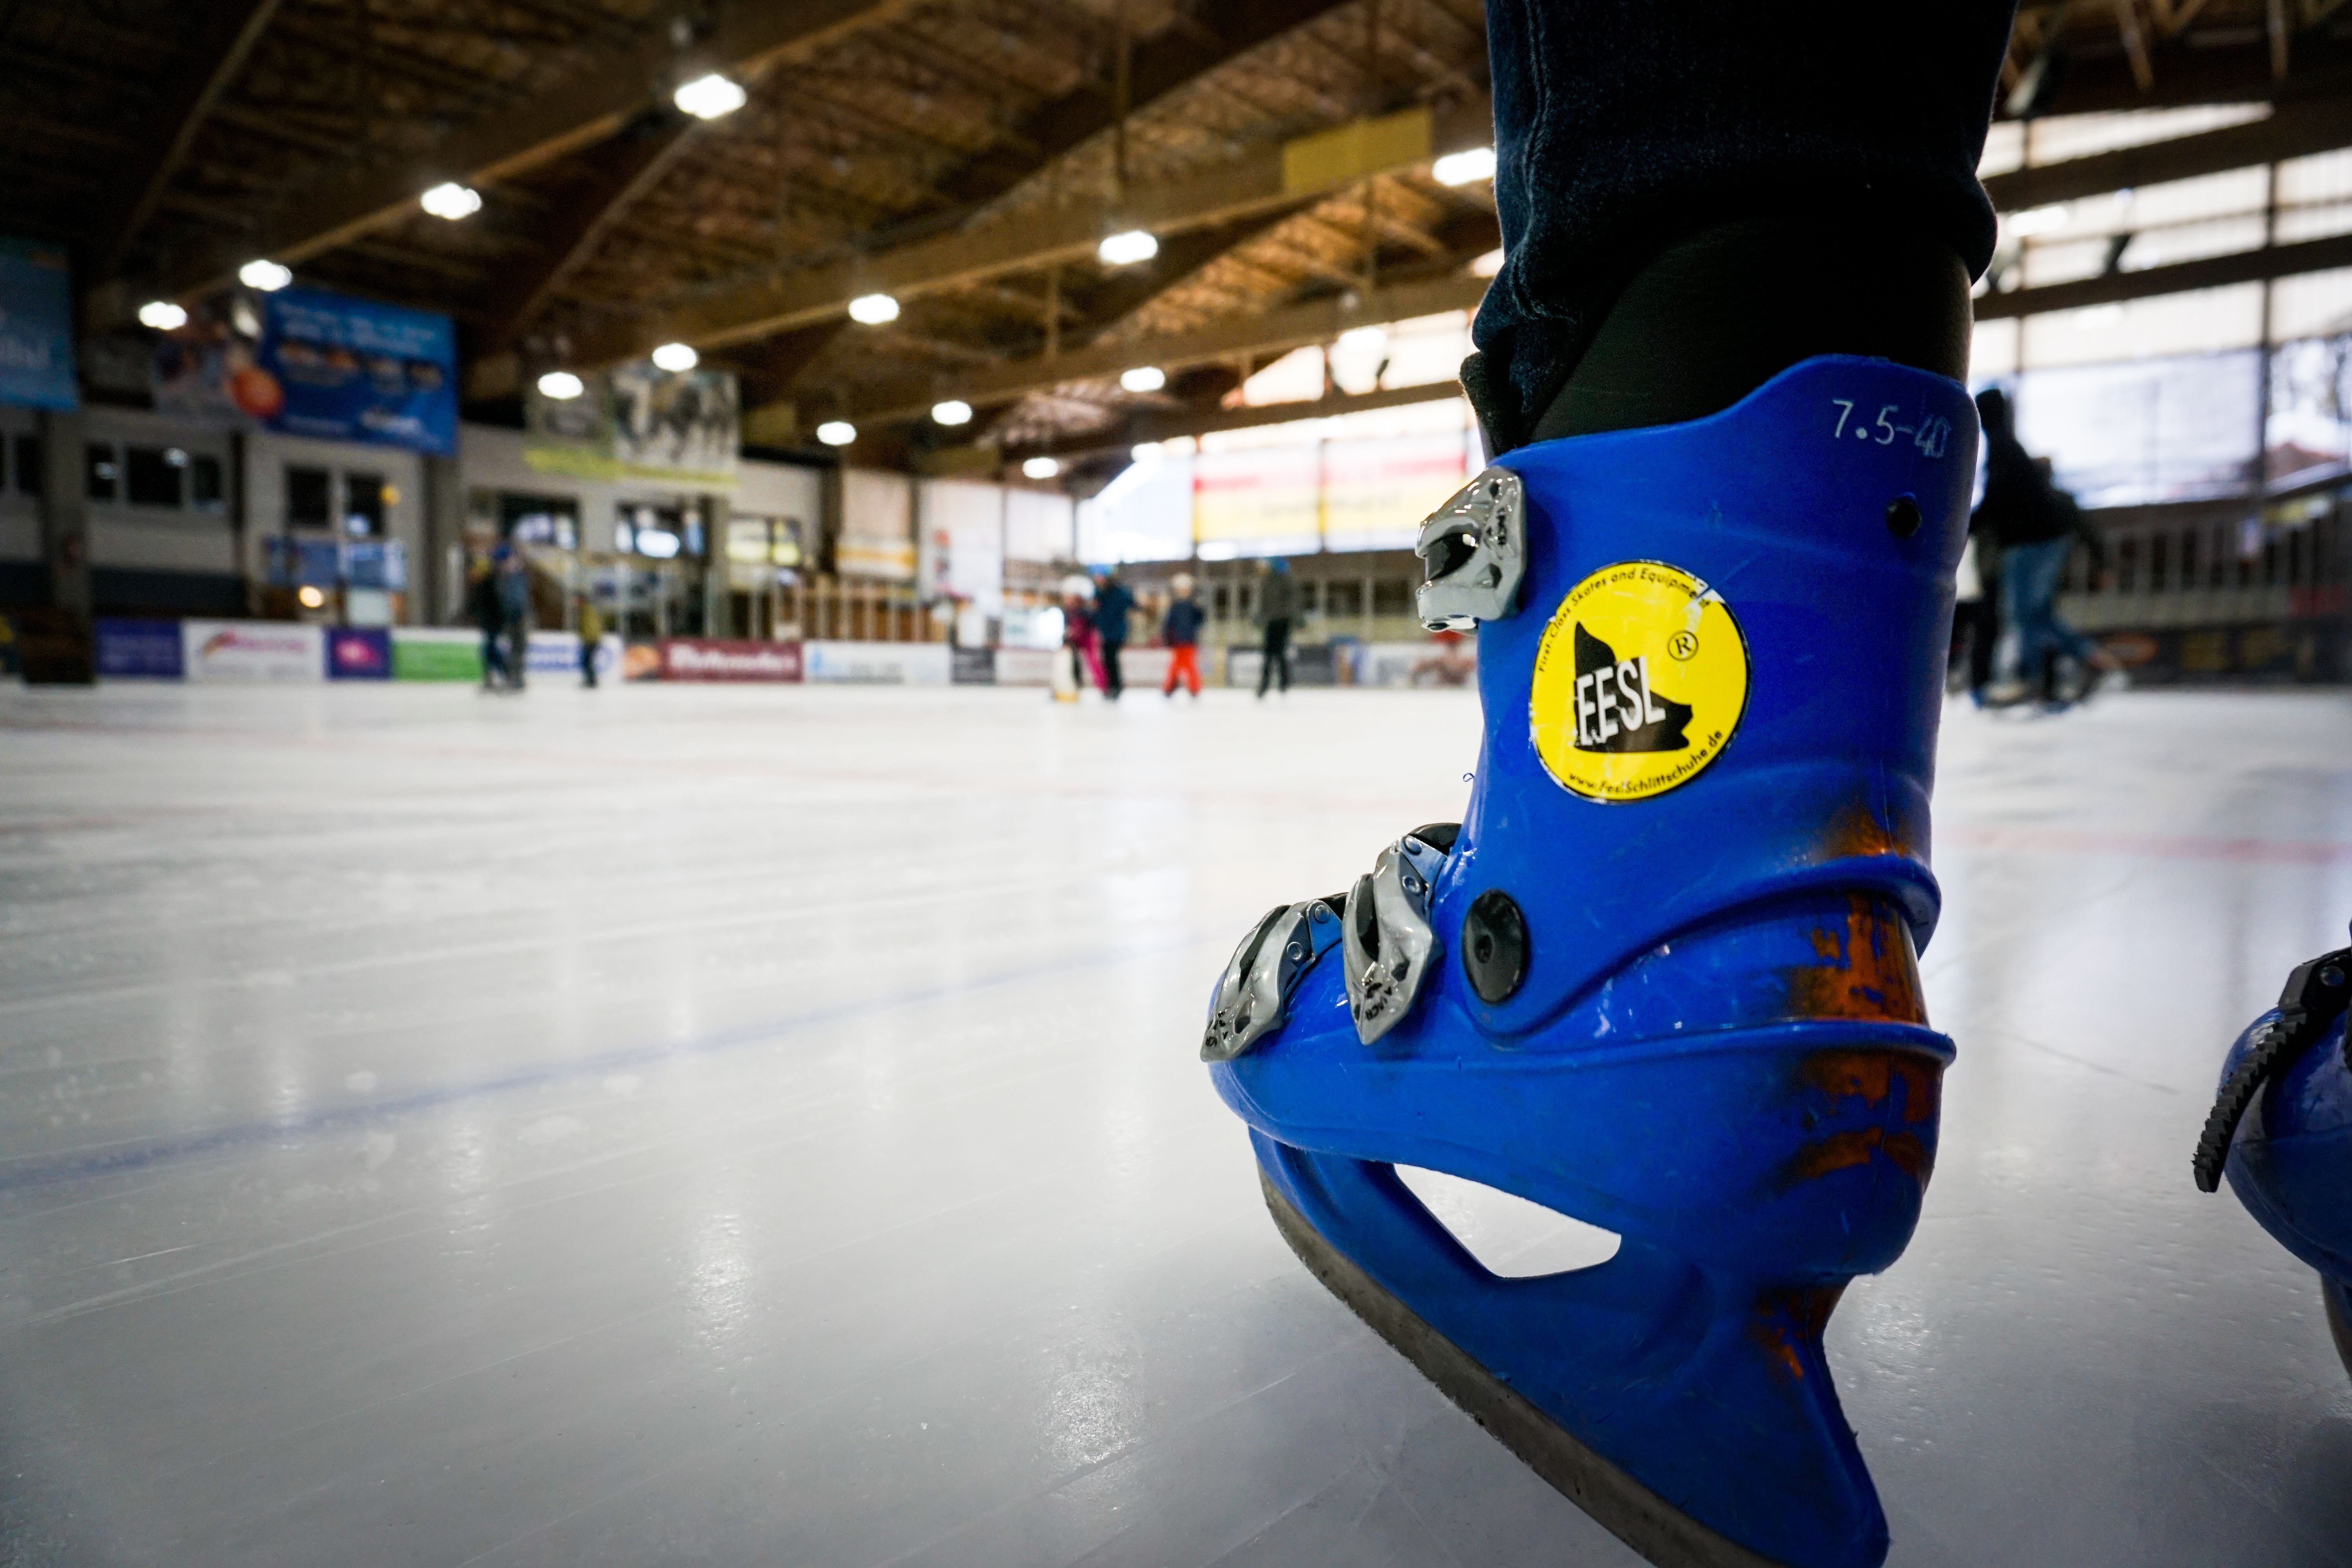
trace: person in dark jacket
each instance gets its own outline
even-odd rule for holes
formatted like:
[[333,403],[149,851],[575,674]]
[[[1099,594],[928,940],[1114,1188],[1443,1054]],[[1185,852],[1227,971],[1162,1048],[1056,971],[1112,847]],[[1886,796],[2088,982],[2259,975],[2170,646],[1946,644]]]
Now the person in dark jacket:
[[1256,695],[1262,700],[1278,672],[1280,690],[1286,695],[1290,686],[1289,639],[1298,606],[1298,591],[1286,560],[1276,558],[1269,562],[1265,574],[1261,580],[1255,620],[1263,631],[1263,658]]
[[2053,483],[2047,467],[2028,454],[2016,436],[2011,401],[1999,388],[1988,388],[1976,398],[1988,453],[1985,495],[1971,521],[1971,530],[1990,538],[2000,551],[2000,620],[2007,633],[2000,679],[1987,691],[1987,700],[1998,705],[2022,701],[2045,676],[2045,665],[2053,655],[2068,655],[2094,670],[2117,668],[2115,658],[2061,618],[2054,604],[2069,557],[2078,541],[2091,548],[2095,574],[2103,568],[2103,545],[2073,497]]
[[1137,601],[1114,569],[1106,569],[1099,577],[1095,598],[1094,616],[1099,649],[1101,687],[1107,699],[1116,701],[1123,692],[1120,656],[1129,632],[1129,617]]
[[499,602],[495,565],[484,562],[472,575],[467,593],[467,615],[480,632],[482,639],[480,650],[483,691],[505,689],[509,680],[503,641],[505,620]]
[[525,686],[530,616],[530,589],[527,563],[520,551],[510,546],[501,546],[495,557],[494,578],[498,604],[508,650],[507,679],[510,689],[519,691]]
[[1171,580],[1172,599],[1162,620],[1161,638],[1171,653],[1162,694],[1171,700],[1181,679],[1195,700],[1200,697],[1202,684],[1197,663],[1199,635],[1206,616],[1194,598],[1194,581],[1188,574],[1179,574]]

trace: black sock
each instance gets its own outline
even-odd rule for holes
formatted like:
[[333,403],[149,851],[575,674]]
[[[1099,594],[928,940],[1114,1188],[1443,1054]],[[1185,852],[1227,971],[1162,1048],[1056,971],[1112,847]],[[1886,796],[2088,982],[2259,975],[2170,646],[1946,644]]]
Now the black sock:
[[1960,258],[1939,241],[1891,235],[1882,224],[1774,218],[1725,225],[1669,247],[1636,273],[1605,315],[1590,345],[1525,437],[1529,441],[1690,420],[1721,411],[1790,364],[1824,353],[1873,356],[1964,380],[1972,320],[1969,278]]

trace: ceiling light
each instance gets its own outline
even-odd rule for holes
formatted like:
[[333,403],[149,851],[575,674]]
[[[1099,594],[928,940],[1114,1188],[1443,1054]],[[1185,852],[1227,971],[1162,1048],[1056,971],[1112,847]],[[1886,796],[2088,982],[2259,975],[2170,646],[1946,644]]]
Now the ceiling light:
[[555,370],[541,374],[535,384],[541,395],[552,400],[566,401],[579,397],[586,388],[582,378],[573,373],[564,370]]
[[1139,395],[1160,391],[1166,384],[1166,375],[1162,370],[1155,366],[1140,366],[1125,371],[1119,377],[1119,384],[1124,391]]
[[1481,255],[1472,262],[1470,269],[1474,276],[1490,279],[1497,275],[1504,265],[1506,254],[1502,248],[1497,247]]
[[166,331],[175,330],[184,325],[187,320],[187,312],[182,306],[169,301],[154,300],[142,305],[137,313],[138,320],[143,325],[155,330]]
[[316,585],[304,585],[298,590],[298,601],[306,608],[316,609],[323,607],[326,602],[325,594]]
[[1157,238],[1147,230],[1132,229],[1110,235],[1100,242],[1097,252],[1100,260],[1109,266],[1125,266],[1150,259],[1159,252]]
[[679,110],[698,119],[708,121],[722,117],[742,108],[748,99],[743,87],[723,75],[711,72],[679,86],[674,92],[673,100]]
[[483,199],[478,191],[456,182],[445,182],[427,190],[419,198],[421,206],[430,215],[453,222],[464,219],[480,211]]
[[1163,453],[1163,448],[1159,442],[1147,441],[1134,445],[1130,450],[1131,461],[1139,462],[1159,458]]
[[853,321],[864,325],[881,325],[897,320],[900,313],[900,305],[891,295],[877,292],[856,297],[849,303],[848,313]]
[[1350,353],[1372,353],[1380,352],[1387,346],[1388,335],[1384,328],[1378,325],[1366,325],[1350,329],[1339,335],[1335,345],[1339,349]]
[[1022,473],[1028,479],[1040,480],[1053,479],[1060,473],[1060,465],[1056,459],[1050,457],[1036,457],[1025,460],[1022,466]]
[[2010,216],[2009,224],[2011,232],[2020,236],[2030,236],[2049,232],[2063,226],[2069,219],[2069,209],[2065,204],[2053,204],[2025,210]]
[[238,280],[247,287],[264,292],[273,292],[287,287],[292,280],[291,269],[283,265],[262,258],[247,262],[238,270]]
[[855,425],[844,420],[834,420],[822,423],[814,433],[821,443],[836,447],[848,446],[856,441],[857,434]]
[[969,423],[973,416],[973,409],[968,403],[955,398],[934,404],[930,416],[937,424],[947,426],[958,426]]
[[1438,157],[1432,165],[1432,175],[1438,183],[1450,186],[1456,186],[1491,180],[1496,172],[1496,157],[1493,147],[1481,147]]
[[674,342],[662,344],[653,350],[650,357],[656,367],[667,372],[682,373],[695,369],[698,363],[698,354],[693,347],[685,343]]

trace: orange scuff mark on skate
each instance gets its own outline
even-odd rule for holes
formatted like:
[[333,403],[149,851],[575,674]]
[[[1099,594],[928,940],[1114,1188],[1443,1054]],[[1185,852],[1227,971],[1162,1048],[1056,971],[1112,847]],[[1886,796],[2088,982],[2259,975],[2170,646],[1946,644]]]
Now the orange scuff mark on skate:
[[1807,1377],[1804,1347],[1818,1344],[1845,1286],[1842,1281],[1833,1284],[1767,1291],[1757,1300],[1748,1331],[1749,1339],[1764,1352],[1769,1366],[1793,1383]]
[[1860,857],[1894,856],[1925,858],[1918,847],[1908,842],[1878,818],[1864,803],[1857,801],[1839,813],[1828,824],[1819,842],[1824,860]]
[[1804,1083],[1833,1100],[1859,1098],[1873,1107],[1883,1105],[1898,1084],[1903,1091],[1903,1121],[1915,1124],[1931,1120],[1939,1112],[1942,1064],[1926,1054],[1886,1049],[1838,1049],[1816,1052],[1804,1058],[1801,1069]]
[[1889,900],[1876,895],[1857,892],[1850,895],[1848,914],[1843,926],[1817,927],[1807,934],[1822,964],[1790,968],[1789,1002],[1793,1016],[1856,1019],[1926,1025],[1927,1012],[1909,928]]

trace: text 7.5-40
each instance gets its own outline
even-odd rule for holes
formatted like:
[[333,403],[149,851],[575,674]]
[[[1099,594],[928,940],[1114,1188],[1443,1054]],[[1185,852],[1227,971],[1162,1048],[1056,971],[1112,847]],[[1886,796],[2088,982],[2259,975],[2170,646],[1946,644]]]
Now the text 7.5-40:
[[1899,438],[1906,438],[1929,458],[1941,458],[1946,453],[1952,426],[1948,418],[1923,414],[1909,422],[1899,422],[1900,405],[1890,402],[1879,406],[1874,417],[1857,414],[1857,404],[1852,400],[1832,398],[1829,401],[1837,412],[1833,437],[1851,437],[1882,446],[1891,446]]

